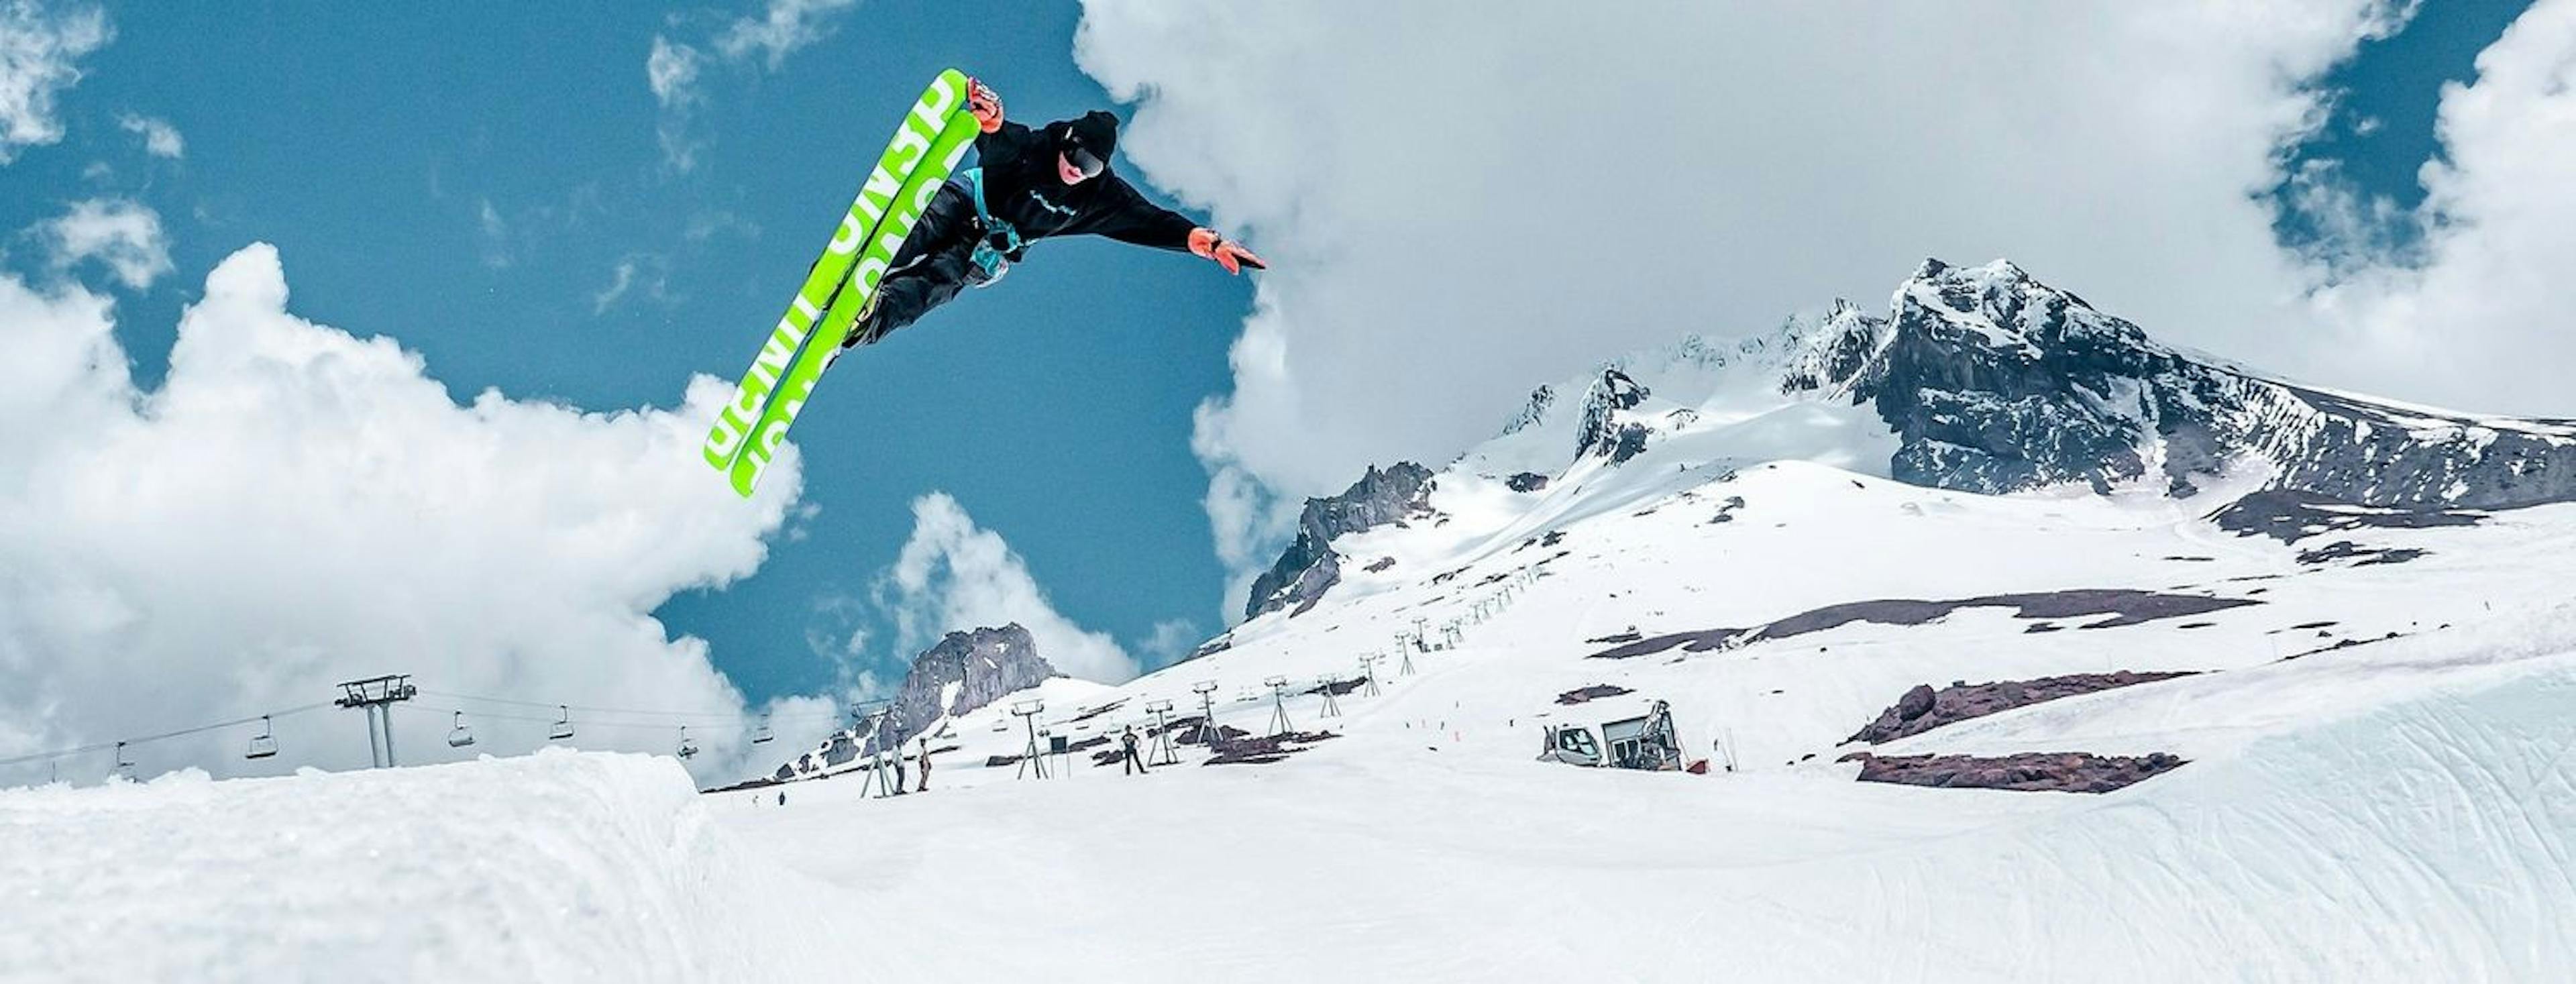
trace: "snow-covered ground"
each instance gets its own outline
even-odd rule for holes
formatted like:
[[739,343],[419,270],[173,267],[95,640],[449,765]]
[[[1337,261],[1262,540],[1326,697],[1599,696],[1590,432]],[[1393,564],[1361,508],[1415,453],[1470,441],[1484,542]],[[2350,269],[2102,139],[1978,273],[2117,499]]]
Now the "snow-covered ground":
[[[2576,969],[2576,630],[2576,506],[2538,506],[2438,528],[2322,530],[2295,543],[2222,529],[2205,517],[2242,487],[2183,502],[2144,492],[1979,496],[1924,489],[1841,467],[1885,458],[1867,425],[1826,403],[1730,408],[1664,384],[1627,418],[1658,421],[1645,451],[1620,465],[1583,458],[1532,493],[1508,488],[1509,473],[1571,453],[1565,406],[1441,471],[1426,515],[1338,540],[1343,580],[1306,613],[1272,612],[1236,628],[1223,650],[1113,688],[1054,682],[1034,723],[1079,744],[1147,724],[1154,700],[1194,714],[1209,683],[1221,724],[1262,735],[1283,711],[1296,730],[1335,732],[1273,764],[1202,765],[1204,748],[1181,744],[1180,764],[1134,778],[1081,752],[1049,763],[1055,779],[1018,779],[1027,732],[1006,701],[938,723],[930,793],[872,799],[861,772],[700,797],[668,761],[567,753],[373,773],[0,791],[0,978],[40,980],[1267,980],[2568,980]],[[2188,765],[2103,796],[1857,784],[1842,742],[1910,687],[2125,670],[2199,673],[2022,708],[1913,735],[1874,752],[2179,754]],[[2124,588],[2236,606],[2135,622],[1970,605],[1913,625],[1864,620],[1593,659],[1631,639],[1760,627],[1831,605]],[[1703,775],[1587,770],[1535,761],[1542,724],[1621,714],[1650,698],[1670,701],[1689,753],[1738,763]],[[1320,679],[1355,677],[1376,653],[1377,693],[1303,694]],[[1401,654],[1397,636],[1455,625],[1457,645]],[[1605,704],[1560,705],[1558,694],[1603,683],[1635,692]]]
[[[1293,725],[1342,733],[1273,765],[1183,765],[1132,778],[1077,754],[1044,783],[979,764],[1027,741],[1003,704],[949,722],[931,794],[872,800],[854,776],[699,797],[667,761],[569,753],[385,772],[0,793],[0,892],[13,916],[0,939],[0,976],[13,979],[1110,980],[1194,972],[1225,980],[2563,979],[2576,960],[2564,918],[2576,909],[2576,607],[2563,599],[2576,563],[2576,508],[2503,512],[2471,527],[2334,534],[2429,553],[2406,564],[2299,563],[2295,546],[2216,530],[2189,504],[2148,496],[2038,495],[1997,499],[1928,491],[1798,462],[1567,508],[1553,547],[1496,491],[1451,473],[1433,503],[1450,518],[1348,538],[1350,580],[1305,616],[1268,615],[1237,630],[1232,648],[1107,691],[1060,687],[1039,722],[1078,741],[1140,722],[1151,698],[1194,709],[1193,682],[1216,680],[1221,722],[1260,734],[1274,711],[1261,679],[1348,675],[1414,623],[1470,615],[1461,646],[1382,664],[1382,693],[1288,699]],[[2108,796],[1945,790],[1853,783],[1835,745],[1910,686],[2112,669],[2220,671],[2040,705],[1922,733],[1884,751],[2178,753],[2192,764]],[[1831,602],[1947,598],[2074,587],[2133,587],[2262,601],[2187,619],[2037,633],[2006,610],[1969,608],[1918,627],[1862,623],[1733,648],[1600,661],[1593,638],[1757,625]],[[1539,722],[1582,714],[1553,695],[1602,682],[1672,701],[1694,755],[1728,741],[1743,768],[1701,776],[1584,770],[1535,762]],[[1473,606],[1517,585],[1498,615],[1476,623]],[[1651,474],[1651,453],[1600,481]]]

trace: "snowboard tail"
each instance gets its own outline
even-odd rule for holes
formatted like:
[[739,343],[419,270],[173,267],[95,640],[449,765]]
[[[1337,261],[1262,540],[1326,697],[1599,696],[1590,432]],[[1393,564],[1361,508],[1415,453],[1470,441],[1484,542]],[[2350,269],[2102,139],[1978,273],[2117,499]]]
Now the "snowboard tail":
[[979,130],[965,103],[966,76],[953,69],[941,72],[911,108],[861,188],[838,229],[740,381],[733,400],[722,409],[703,446],[702,455],[711,467],[726,474],[736,493],[748,499],[821,374],[929,202],[965,154]]

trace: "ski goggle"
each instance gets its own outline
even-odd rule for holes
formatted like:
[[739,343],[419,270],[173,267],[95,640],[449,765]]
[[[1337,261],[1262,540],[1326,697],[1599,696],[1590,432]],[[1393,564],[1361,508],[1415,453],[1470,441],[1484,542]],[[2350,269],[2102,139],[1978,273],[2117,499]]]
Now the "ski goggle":
[[1105,162],[1079,145],[1069,145],[1064,152],[1064,159],[1086,179],[1096,177],[1105,170]]

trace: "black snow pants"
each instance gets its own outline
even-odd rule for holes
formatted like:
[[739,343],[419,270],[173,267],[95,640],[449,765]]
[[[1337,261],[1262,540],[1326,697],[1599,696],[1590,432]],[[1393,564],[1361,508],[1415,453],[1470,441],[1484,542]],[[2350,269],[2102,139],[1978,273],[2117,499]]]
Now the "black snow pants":
[[845,345],[873,344],[955,297],[963,288],[983,284],[990,276],[971,259],[983,230],[968,192],[961,184],[951,180],[935,194],[882,279],[872,313],[852,329]]

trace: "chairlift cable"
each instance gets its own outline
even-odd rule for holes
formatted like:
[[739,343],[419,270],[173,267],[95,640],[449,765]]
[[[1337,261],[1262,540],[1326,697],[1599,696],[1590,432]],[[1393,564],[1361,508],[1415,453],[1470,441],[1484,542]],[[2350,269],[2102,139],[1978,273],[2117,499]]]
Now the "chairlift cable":
[[334,706],[329,702],[321,702],[294,708],[145,736],[0,759],[0,767],[113,749],[119,745],[131,746],[256,723],[265,718],[278,718]]

